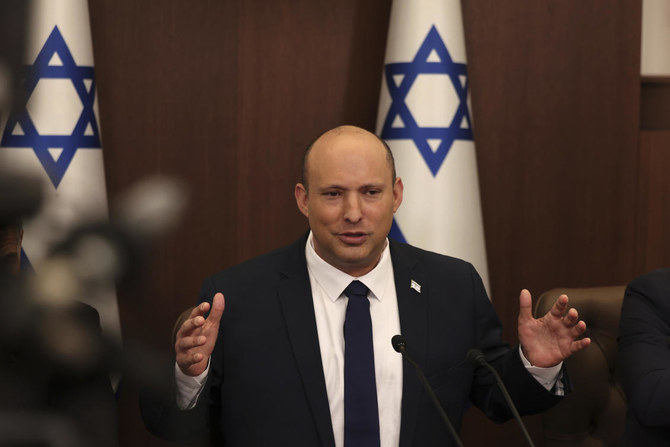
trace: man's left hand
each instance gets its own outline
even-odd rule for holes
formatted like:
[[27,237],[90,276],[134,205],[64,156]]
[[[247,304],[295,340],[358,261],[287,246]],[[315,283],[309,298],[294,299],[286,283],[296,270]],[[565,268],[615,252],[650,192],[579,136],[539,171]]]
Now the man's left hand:
[[524,288],[520,295],[520,310],[518,320],[518,334],[522,350],[525,357],[533,366],[542,367],[548,367],[555,366],[574,353],[584,348],[590,344],[590,338],[577,339],[586,331],[586,325],[584,321],[580,321],[576,309],[572,308],[568,310],[568,296],[563,294],[558,298],[548,313],[539,319],[532,318],[532,300],[530,292]]

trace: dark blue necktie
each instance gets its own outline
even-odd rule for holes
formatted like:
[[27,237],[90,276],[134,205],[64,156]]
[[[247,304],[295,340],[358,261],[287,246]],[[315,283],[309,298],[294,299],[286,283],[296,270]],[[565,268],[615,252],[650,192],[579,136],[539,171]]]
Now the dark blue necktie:
[[380,441],[378,407],[374,363],[374,356],[371,319],[369,309],[369,301],[367,297],[368,288],[359,281],[354,281],[345,289],[344,293],[349,299],[346,311],[344,327],[345,349],[344,378],[344,447],[379,447]]

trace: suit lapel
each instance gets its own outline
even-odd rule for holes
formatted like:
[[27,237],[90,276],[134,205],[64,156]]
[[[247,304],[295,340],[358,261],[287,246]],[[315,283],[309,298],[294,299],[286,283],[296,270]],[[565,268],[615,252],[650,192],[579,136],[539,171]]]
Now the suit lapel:
[[[427,344],[427,302],[429,291],[427,276],[420,268],[416,259],[401,246],[391,241],[391,252],[401,328],[402,333],[407,345],[407,354],[424,370],[425,364]],[[403,361],[403,387],[401,417],[400,446],[410,446],[413,440],[422,393],[422,387],[415,370],[408,362]],[[411,287],[413,280],[416,287]]]
[[312,295],[304,253],[306,237],[294,244],[289,261],[281,273],[283,279],[279,285],[278,295],[288,333],[289,340],[292,346],[297,367],[301,376],[307,399],[310,405],[317,429],[324,446],[335,446],[331,418],[319,345]]

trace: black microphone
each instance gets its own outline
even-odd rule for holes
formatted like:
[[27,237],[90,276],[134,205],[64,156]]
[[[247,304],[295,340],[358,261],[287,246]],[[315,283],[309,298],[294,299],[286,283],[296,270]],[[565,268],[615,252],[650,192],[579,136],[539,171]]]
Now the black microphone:
[[406,343],[402,335],[393,335],[391,342],[394,350],[402,355],[404,359],[408,361],[415,369],[426,391],[443,420],[448,430],[455,441],[457,446],[464,447],[458,435],[437,398],[433,390],[420,367],[406,354]]
[[535,447],[533,442],[505,386],[497,371],[490,365],[481,351],[474,348],[468,351],[466,356],[468,361],[473,365],[486,367],[494,375],[497,384],[502,393],[502,394],[520,427],[524,435],[529,446]]

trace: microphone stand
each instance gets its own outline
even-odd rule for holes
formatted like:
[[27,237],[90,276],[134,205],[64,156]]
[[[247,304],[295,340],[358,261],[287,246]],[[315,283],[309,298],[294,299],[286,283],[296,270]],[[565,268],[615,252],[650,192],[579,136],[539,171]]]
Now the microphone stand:
[[521,430],[529,446],[535,447],[533,442],[506,388],[498,373],[488,362],[485,358],[482,352],[476,349],[470,349],[467,354],[467,359],[473,364],[486,367],[493,375],[499,388]]
[[392,337],[392,343],[394,350],[402,355],[404,359],[408,361],[415,369],[417,374],[421,381],[423,386],[435,407],[438,411],[442,419],[455,442],[458,447],[463,447],[463,444],[436,396],[419,365],[414,362],[406,353],[406,344],[403,337],[400,335],[396,335]]

